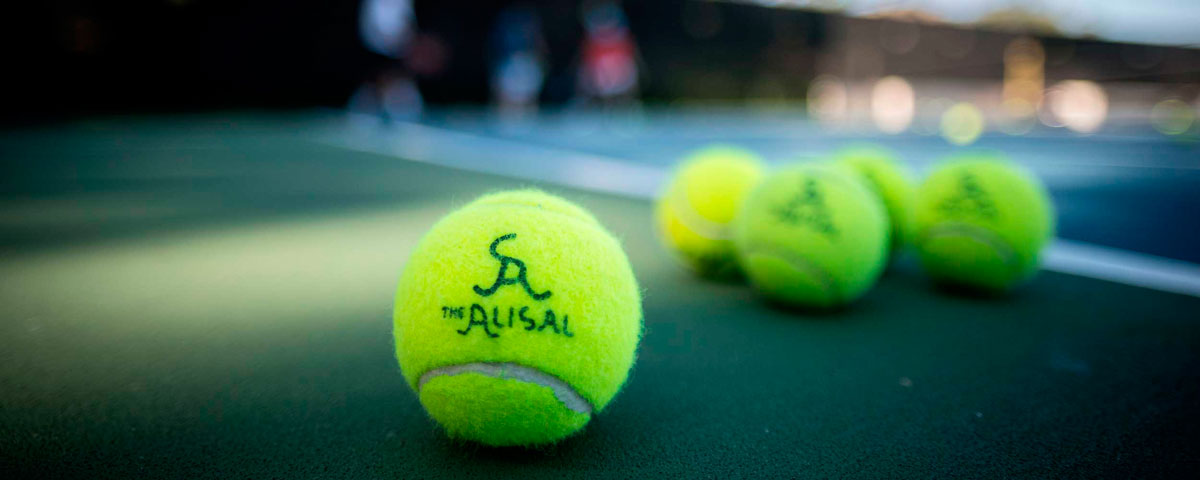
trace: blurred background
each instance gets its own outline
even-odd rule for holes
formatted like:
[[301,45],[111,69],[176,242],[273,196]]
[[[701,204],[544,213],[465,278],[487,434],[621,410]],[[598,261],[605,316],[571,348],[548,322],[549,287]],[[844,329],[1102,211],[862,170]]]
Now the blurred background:
[[415,0],[280,1],[170,0],[111,2],[50,0],[5,15],[7,77],[3,121],[13,123],[83,114],[274,108],[342,107],[391,119],[419,115],[429,107],[490,105],[507,115],[523,115],[540,109],[639,108],[690,104],[795,110],[829,126],[892,133],[939,134],[954,144],[969,144],[984,130],[1016,135],[1057,127],[1083,134],[1152,129],[1167,135],[1195,138],[1200,107],[1200,3],[1187,0],[985,0],[643,1],[425,1]]
[[[586,474],[665,478],[757,477],[1188,478],[1200,460],[1200,222],[1200,0],[427,1],[421,0],[46,0],[5,4],[0,18],[0,345],[0,470],[10,478],[302,478],[567,477]],[[623,242],[642,288],[645,329],[636,367],[621,396],[581,435],[548,454],[462,448],[437,430],[397,371],[391,322],[397,275],[422,234],[444,214],[487,191],[532,186],[562,194],[586,207]],[[744,285],[697,281],[655,240],[651,203],[678,161],[708,143],[749,148],[772,166],[821,159],[860,141],[884,146],[923,176],[949,155],[997,151],[1042,179],[1058,212],[1058,229],[1036,279],[1007,299],[941,293],[904,256],[860,303],[833,316],[805,315],[768,306]]]

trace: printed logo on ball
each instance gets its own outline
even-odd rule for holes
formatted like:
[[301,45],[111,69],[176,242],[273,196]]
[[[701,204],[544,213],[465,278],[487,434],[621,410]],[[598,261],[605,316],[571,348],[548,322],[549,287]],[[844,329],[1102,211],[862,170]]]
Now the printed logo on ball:
[[825,202],[821,186],[815,178],[805,177],[801,188],[797,191],[784,203],[775,207],[772,212],[779,222],[797,227],[806,228],[831,238],[837,237],[839,232],[833,222]]
[[969,172],[964,172],[959,175],[958,182],[958,191],[953,195],[942,200],[937,207],[944,216],[955,218],[976,218],[989,221],[994,219],[999,215],[992,198],[979,182],[975,175]]
[[[508,287],[520,289],[533,301],[529,304],[517,305],[484,305],[476,302],[467,307],[442,306],[442,319],[464,319],[468,321],[463,329],[456,329],[457,333],[466,336],[474,329],[481,329],[483,334],[495,339],[506,329],[516,332],[538,332],[562,335],[566,337],[573,337],[574,333],[569,330],[569,317],[565,313],[560,316],[549,307],[539,308],[539,303],[551,297],[554,293],[548,289],[540,291],[531,286],[527,277],[528,266],[525,262],[517,258],[499,253],[496,249],[504,242],[517,239],[514,232],[495,238],[487,248],[490,255],[499,262],[496,278],[491,286],[485,288],[479,285],[473,285],[472,290],[481,297],[487,298],[492,296],[503,288]],[[515,275],[510,275],[511,270],[516,270]],[[540,312],[540,324],[537,318]]]

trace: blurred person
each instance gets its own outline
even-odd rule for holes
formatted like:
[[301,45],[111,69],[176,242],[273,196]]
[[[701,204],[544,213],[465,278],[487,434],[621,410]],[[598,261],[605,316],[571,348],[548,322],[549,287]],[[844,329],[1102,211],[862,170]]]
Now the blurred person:
[[348,108],[353,112],[371,114],[385,121],[418,117],[423,110],[424,103],[411,71],[407,64],[415,35],[415,20],[411,0],[364,0],[361,5],[359,27],[360,36],[366,48],[381,57],[379,64],[371,76],[351,97]]
[[545,80],[547,67],[546,56],[547,50],[540,17],[535,9],[525,4],[516,4],[501,10],[492,33],[491,49],[490,82],[494,101],[502,114],[519,114],[536,110],[539,96]]
[[638,70],[636,46],[623,11],[615,2],[605,0],[585,5],[583,12],[584,36],[578,82],[580,100],[587,103],[598,103],[605,106],[628,105],[636,103],[638,92]]

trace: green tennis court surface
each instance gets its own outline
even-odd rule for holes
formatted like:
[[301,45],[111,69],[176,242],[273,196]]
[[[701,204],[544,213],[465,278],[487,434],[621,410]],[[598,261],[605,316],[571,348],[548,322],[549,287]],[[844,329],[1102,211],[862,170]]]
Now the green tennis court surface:
[[[582,191],[561,184],[453,169],[392,155],[355,151],[313,139],[330,121],[323,115],[216,115],[122,118],[0,133],[4,193],[0,205],[0,467],[8,477],[243,478],[690,477],[1038,477],[1182,477],[1200,466],[1200,297],[1049,271],[1009,298],[972,297],[933,289],[909,259],[902,259],[863,300],[845,311],[821,315],[767,307],[744,285],[701,282],[676,265],[654,240],[649,201],[635,195]],[[544,187],[590,208],[623,242],[644,292],[645,333],[632,374],[621,395],[579,435],[547,450],[489,448],[449,441],[426,416],[393,360],[390,301],[407,253],[436,219],[484,192],[529,185]],[[1064,235],[1186,260],[1196,252],[1146,228],[1144,245],[1130,232],[1113,233],[1091,222],[1095,211],[1121,202],[1096,181],[1091,189],[1052,177],[1048,182],[1063,211]],[[475,131],[472,135],[641,161],[633,149],[546,136]],[[1193,169],[1138,176],[1147,190],[1194,204]],[[645,144],[663,166],[696,139]],[[1149,144],[1146,148],[1192,158],[1190,147]],[[1147,219],[1110,210],[1114,224],[1135,225]],[[1050,140],[1039,154],[1052,158],[1069,148]]]

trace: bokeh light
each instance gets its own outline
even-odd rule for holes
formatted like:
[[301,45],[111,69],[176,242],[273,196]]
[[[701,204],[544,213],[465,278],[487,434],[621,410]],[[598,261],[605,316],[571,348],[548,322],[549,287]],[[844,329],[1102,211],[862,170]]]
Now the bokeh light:
[[940,124],[942,137],[954,145],[968,145],[976,141],[982,133],[985,125],[985,120],[979,108],[968,102],[960,102],[953,105],[942,114]]
[[1002,116],[997,126],[1002,132],[1012,135],[1022,135],[1031,131],[1037,122],[1037,109],[1035,105],[1021,98],[1010,98],[1004,100],[1001,111]]
[[888,133],[899,133],[907,129],[912,122],[915,111],[915,93],[909,82],[898,76],[888,76],[877,81],[872,89],[871,98],[871,114],[876,126],[882,131]]
[[1003,97],[1005,102],[1018,100],[1036,106],[1042,101],[1042,95],[1044,88],[1045,50],[1038,40],[1027,37],[1020,37],[1009,42],[1004,51],[1004,72]]
[[807,108],[810,116],[822,123],[835,123],[844,120],[847,114],[848,94],[846,84],[835,77],[829,76],[820,76],[810,84],[807,95]]
[[1095,132],[1105,121],[1108,111],[1108,101],[1107,96],[1102,87],[1093,81],[1083,80],[1067,80],[1058,83],[1047,92],[1046,105],[1053,117],[1064,126],[1076,132],[1085,133]]
[[1185,133],[1191,128],[1195,121],[1195,114],[1190,105],[1178,99],[1168,99],[1157,103],[1151,110],[1151,123],[1156,130],[1167,135],[1177,135]]

